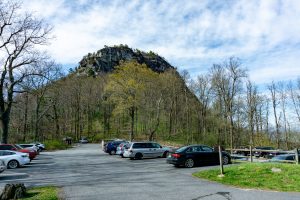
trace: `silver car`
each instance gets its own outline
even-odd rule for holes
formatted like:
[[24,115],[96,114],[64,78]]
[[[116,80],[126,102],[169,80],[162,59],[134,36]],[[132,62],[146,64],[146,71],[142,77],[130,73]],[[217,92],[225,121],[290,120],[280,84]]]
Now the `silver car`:
[[123,155],[126,147],[127,149],[129,147],[129,143],[127,142],[123,142],[125,143],[121,143],[117,148],[116,154],[121,156],[123,159],[124,156]]
[[4,161],[0,159],[0,173],[2,173],[6,168],[5,162]]
[[0,150],[0,159],[4,161],[6,167],[12,169],[25,165],[30,163],[30,161],[28,153],[23,153],[14,151],[4,150]]
[[126,158],[135,159],[149,158],[160,157],[167,157],[170,150],[169,148],[163,147],[157,143],[153,142],[133,142],[126,146],[124,153],[123,152],[123,156]]

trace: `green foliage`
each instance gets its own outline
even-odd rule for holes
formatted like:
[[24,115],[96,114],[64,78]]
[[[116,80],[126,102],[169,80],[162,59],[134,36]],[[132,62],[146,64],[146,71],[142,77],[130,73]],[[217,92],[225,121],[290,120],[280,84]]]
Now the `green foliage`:
[[108,81],[105,91],[108,95],[108,100],[115,104],[114,113],[117,114],[121,114],[125,111],[134,107],[137,107],[140,101],[143,96],[143,92],[147,89],[147,84],[151,83],[156,75],[153,71],[149,69],[146,65],[137,63],[135,60],[131,62],[123,62],[116,68],[116,72],[110,75]]
[[87,73],[88,76],[94,77],[95,75],[95,70],[94,72],[93,68],[89,67],[91,68],[88,68]]
[[149,56],[154,58],[159,55],[157,55],[157,54],[152,51],[148,52],[150,53],[147,53]]
[[46,140],[44,143],[47,150],[60,150],[67,149],[68,147],[68,146],[64,141],[56,140]]
[[59,189],[57,187],[51,186],[47,186],[49,187],[35,187],[30,189],[26,192],[26,196],[23,198],[20,199],[27,200],[57,200],[59,199],[58,192]]
[[[289,164],[273,163],[244,163],[246,164],[235,165],[225,168],[225,177],[217,177],[220,173],[219,169],[208,170],[195,173],[193,175],[197,177],[219,182],[228,185],[232,185],[244,188],[248,188],[263,189],[281,191],[300,192],[300,165]],[[272,168],[276,168],[281,169],[281,172],[272,172]]]

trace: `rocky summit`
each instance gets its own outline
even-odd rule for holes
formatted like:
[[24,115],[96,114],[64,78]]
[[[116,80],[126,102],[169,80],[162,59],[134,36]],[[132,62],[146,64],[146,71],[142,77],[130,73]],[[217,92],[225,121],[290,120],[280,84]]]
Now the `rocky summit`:
[[164,58],[151,51],[149,52],[144,52],[137,49],[132,49],[125,45],[119,45],[111,47],[106,46],[102,49],[101,49],[94,53],[90,53],[84,57],[79,63],[78,72],[83,72],[95,74],[101,73],[105,73],[113,71],[117,65],[119,65],[120,61],[128,61],[135,60],[141,64],[145,64],[151,69],[156,72],[163,72],[169,69],[174,69],[174,67],[169,64]]

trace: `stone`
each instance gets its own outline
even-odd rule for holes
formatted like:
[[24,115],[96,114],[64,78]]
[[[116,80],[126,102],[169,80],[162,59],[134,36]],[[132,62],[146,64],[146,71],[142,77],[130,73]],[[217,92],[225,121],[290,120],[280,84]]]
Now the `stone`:
[[20,183],[16,184],[6,184],[2,193],[0,196],[0,200],[5,200],[18,199],[24,197],[26,193],[26,188],[24,184]]
[[275,173],[280,173],[282,170],[280,168],[276,168],[274,167],[270,170]]

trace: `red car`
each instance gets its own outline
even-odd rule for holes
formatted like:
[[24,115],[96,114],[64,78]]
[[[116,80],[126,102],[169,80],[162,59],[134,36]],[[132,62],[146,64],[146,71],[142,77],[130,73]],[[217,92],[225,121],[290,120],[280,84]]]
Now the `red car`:
[[37,153],[37,152],[33,150],[25,149],[17,145],[9,144],[0,144],[0,150],[7,150],[16,151],[24,153],[28,153],[29,155],[30,160],[32,160],[36,157]]

